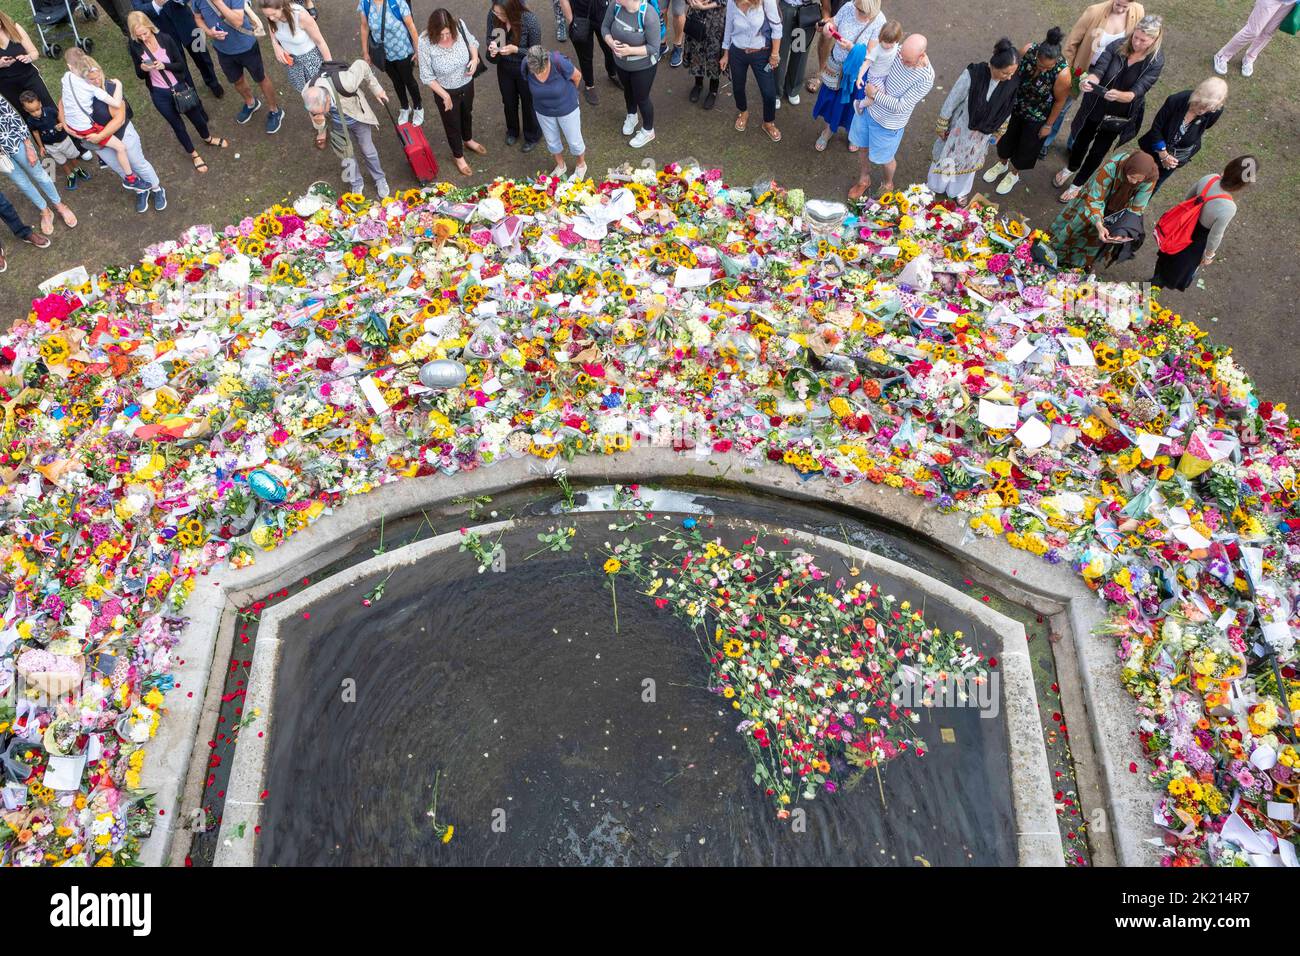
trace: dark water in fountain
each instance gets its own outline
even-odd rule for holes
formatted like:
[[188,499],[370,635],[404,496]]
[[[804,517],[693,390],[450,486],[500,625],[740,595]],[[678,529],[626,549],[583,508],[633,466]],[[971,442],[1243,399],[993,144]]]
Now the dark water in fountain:
[[[599,543],[621,539],[605,514],[578,516],[574,553],[518,560],[540,546],[535,535],[553,522],[531,518],[503,540],[510,560],[506,572],[477,574],[473,557],[453,551],[393,573],[382,601],[366,609],[360,599],[376,581],[360,583],[281,628],[282,656],[271,723],[267,788],[257,855],[262,865],[818,865],[1015,865],[1016,853],[1004,719],[981,719],[974,708],[927,711],[918,729],[930,753],[900,757],[846,789],[797,804],[807,810],[806,832],[793,832],[754,783],[751,758],[735,731],[739,715],[705,689],[707,664],[693,633],[622,579],[618,594],[620,633],[614,633],[611,596],[600,571]],[[997,649],[955,612],[929,601],[926,617],[946,629],[961,628],[980,650]],[[435,769],[442,771],[437,820],[455,825],[453,842],[440,844],[427,817]],[[922,596],[877,575],[882,590],[921,606]],[[356,680],[356,703],[343,702],[344,678]],[[642,702],[645,679],[655,681],[656,701]],[[844,559],[826,557],[821,565],[834,574]],[[943,742],[941,728],[952,729],[956,742]]]

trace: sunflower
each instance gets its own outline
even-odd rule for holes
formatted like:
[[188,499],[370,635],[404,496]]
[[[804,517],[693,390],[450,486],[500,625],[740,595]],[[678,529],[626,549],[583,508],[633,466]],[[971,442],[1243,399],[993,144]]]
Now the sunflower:
[[604,572],[608,575],[612,575],[616,574],[621,570],[622,564],[618,558],[611,557],[604,563],[603,568]]
[[739,640],[734,638],[725,642],[723,646],[723,653],[730,658],[738,658],[742,656],[745,650],[745,644]]
[[41,357],[47,364],[58,365],[65,363],[70,356],[70,346],[68,340],[63,335],[51,335],[42,341],[39,349]]

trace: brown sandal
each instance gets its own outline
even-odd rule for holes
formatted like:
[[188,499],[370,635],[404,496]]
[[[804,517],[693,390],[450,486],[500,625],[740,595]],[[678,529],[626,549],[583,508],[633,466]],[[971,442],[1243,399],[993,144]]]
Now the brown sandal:
[[747,111],[743,113],[739,113],[735,122],[735,130],[739,132],[744,132],[747,127],[748,116]]
[[203,160],[201,156],[195,155],[192,158],[194,167],[199,174],[206,174],[209,170],[208,164]]
[[773,142],[780,142],[782,137],[780,130],[773,124],[764,123],[763,126],[764,131]]
[[221,149],[229,148],[229,141],[223,138],[216,137],[205,140],[206,144]]

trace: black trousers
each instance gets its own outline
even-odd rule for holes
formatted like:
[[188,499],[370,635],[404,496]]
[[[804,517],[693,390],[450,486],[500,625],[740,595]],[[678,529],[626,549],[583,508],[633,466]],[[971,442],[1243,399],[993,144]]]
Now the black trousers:
[[99,5],[109,17],[119,28],[124,35],[129,36],[127,21],[127,17],[133,11],[133,6],[130,0],[100,0]]
[[384,71],[394,85],[401,109],[413,108],[418,109],[422,107],[422,102],[419,84],[414,73],[414,56],[399,60],[387,59]]
[[1109,131],[1101,129],[1099,116],[1096,121],[1088,121],[1083,125],[1070,148],[1068,168],[1077,171],[1072,183],[1077,186],[1084,186],[1105,160],[1120,131],[1116,130]]
[[816,45],[816,25],[821,17],[820,4],[815,2],[797,6],[781,0],[777,5],[781,16],[782,30],[779,59],[775,75],[777,80],[778,94],[787,97],[799,93],[803,82],[808,54]]
[[[195,153],[195,147],[180,113],[176,110],[170,92],[153,86],[149,86],[149,93],[155,107],[167,122],[186,153]],[[198,105],[184,114],[195,127],[204,142],[210,137],[207,114],[200,102]]]
[[589,88],[595,85],[594,70],[594,47],[598,43],[603,53],[605,70],[608,76],[612,77],[616,75],[616,68],[613,55],[600,32],[598,24],[593,24],[587,38],[581,41],[569,34],[577,56],[579,68],[583,76],[584,85]]
[[440,97],[437,103],[439,114],[453,157],[457,159],[463,158],[465,142],[473,139],[472,122],[472,114],[474,94],[474,81],[470,82],[461,87],[447,91],[451,101],[451,110],[445,110]]
[[1006,131],[997,143],[997,156],[1004,162],[1009,161],[1016,171],[1023,172],[1033,169],[1038,162],[1042,139],[1039,135],[1041,129],[1046,123],[1042,120],[1026,118],[1014,112],[1009,120]]
[[29,89],[37,94],[41,101],[42,105],[57,108],[57,102],[53,99],[40,74],[33,70],[28,77],[16,80],[6,79],[0,80],[0,96],[9,102],[21,117],[25,114],[20,99],[21,93]]
[[530,88],[520,72],[520,61],[501,58],[497,61],[496,73],[504,109],[505,119],[508,135],[520,137],[522,119],[523,140],[528,143],[538,142],[542,137],[542,132],[534,111]]
[[650,96],[657,69],[657,63],[646,70],[629,71],[617,66],[617,75],[622,83],[626,109],[628,115],[639,112],[643,129],[654,131],[654,111]]

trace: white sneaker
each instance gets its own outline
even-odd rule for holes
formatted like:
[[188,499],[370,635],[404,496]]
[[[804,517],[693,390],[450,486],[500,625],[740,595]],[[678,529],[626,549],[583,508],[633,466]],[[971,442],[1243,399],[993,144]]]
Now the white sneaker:
[[642,128],[632,138],[628,144],[633,148],[640,148],[655,139],[655,134],[653,130],[648,131]]
[[550,175],[554,177],[561,178],[565,176],[568,171],[566,165],[558,165],[551,170]]
[[982,179],[987,183],[992,183],[1009,170],[1009,163],[1002,162],[1000,161],[984,172]]
[[638,119],[637,113],[627,114],[622,129],[623,135],[630,136],[636,130]]
[[794,93],[787,98],[790,105],[795,106],[800,105],[801,99],[799,93]]
[[425,119],[425,114],[423,108],[418,108],[413,111],[411,122],[417,126],[423,126]]
[[407,125],[410,121],[411,112],[408,107],[407,109],[400,109],[398,117],[398,125]]
[[775,100],[775,108],[779,110],[781,106],[782,101],[779,95]]
[[1018,174],[1009,171],[1001,180],[996,187],[997,194],[1004,195],[1010,192],[1017,184],[1020,178]]
[[1241,61],[1241,75],[1244,77],[1250,77],[1253,75],[1254,67],[1254,60],[1252,59],[1243,58]]
[[586,179],[588,174],[588,167],[585,165],[576,166],[570,180],[576,180],[580,181]]
[[1221,76],[1226,76],[1228,72],[1229,60],[1220,57],[1216,54],[1213,58],[1213,66],[1215,73]]
[[388,197],[391,193],[388,183],[385,181],[380,181],[375,188],[377,188],[378,198],[382,199]]

